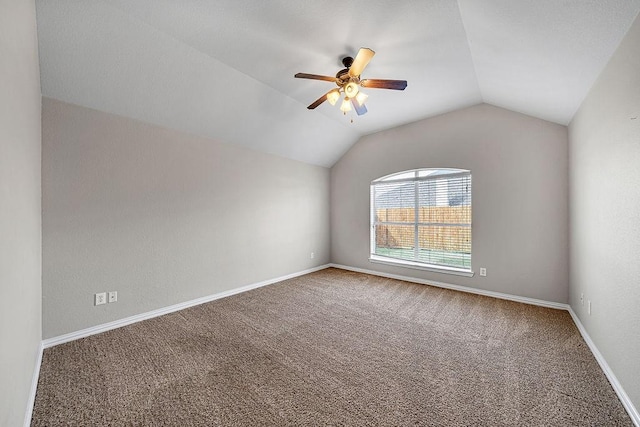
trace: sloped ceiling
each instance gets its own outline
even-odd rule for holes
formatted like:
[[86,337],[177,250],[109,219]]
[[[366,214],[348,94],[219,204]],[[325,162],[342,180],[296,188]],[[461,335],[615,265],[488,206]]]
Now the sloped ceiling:
[[[251,0],[36,0],[42,86],[44,96],[180,130],[322,166],[331,166],[363,135],[483,102],[567,125],[640,10],[640,0],[437,0],[403,1],[365,0],[339,1]],[[330,82],[294,79],[295,72],[335,75],[344,56],[354,56],[360,47],[369,47],[377,52],[362,78],[408,79],[406,91],[368,89],[367,115],[345,117],[338,108],[325,103],[312,112],[305,107],[333,86]]]

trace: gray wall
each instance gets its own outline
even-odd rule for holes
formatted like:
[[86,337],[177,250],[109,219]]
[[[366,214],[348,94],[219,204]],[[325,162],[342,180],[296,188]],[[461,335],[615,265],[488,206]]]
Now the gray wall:
[[[568,302],[568,204],[567,131],[565,127],[488,105],[484,104],[363,137],[331,170],[331,260],[339,264],[557,302]],[[390,173],[422,167],[451,167],[471,170],[473,182],[472,266],[477,275],[470,278],[369,263],[369,188],[372,180]],[[487,267],[487,277],[479,277],[479,267]]]
[[0,2],[0,348],[0,426],[18,426],[23,424],[41,339],[41,206],[40,161],[41,157],[40,92],[35,13],[34,3],[29,1],[10,0]]
[[[638,410],[640,409],[640,157],[640,22],[638,17],[632,27],[593,87],[569,127],[570,155],[571,292],[570,303],[591,337]],[[587,310],[587,299],[593,304],[591,316]],[[579,299],[583,292],[585,301],[583,306]]]
[[[181,302],[311,268],[329,262],[329,169],[310,165],[76,106],[43,98],[43,337],[48,338]],[[118,290],[118,303],[93,306],[93,295],[97,292]]]

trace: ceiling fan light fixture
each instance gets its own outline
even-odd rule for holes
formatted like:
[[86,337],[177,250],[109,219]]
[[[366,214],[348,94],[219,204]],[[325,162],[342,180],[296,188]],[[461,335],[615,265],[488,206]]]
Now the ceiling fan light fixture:
[[327,98],[328,102],[332,105],[335,105],[339,99],[340,98],[340,94],[339,90],[335,89],[334,89],[327,94]]
[[350,101],[348,97],[345,97],[340,107],[340,109],[343,113],[347,114],[346,113],[352,110],[351,102]]
[[344,91],[346,96],[350,98],[354,98],[358,95],[359,89],[357,83],[351,81],[344,86]]
[[360,91],[356,96],[355,99],[357,101],[358,105],[362,106],[368,97],[369,96]]

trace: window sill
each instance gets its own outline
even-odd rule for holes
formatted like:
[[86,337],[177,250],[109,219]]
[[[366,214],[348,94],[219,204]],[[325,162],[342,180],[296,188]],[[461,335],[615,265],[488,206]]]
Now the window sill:
[[474,272],[469,270],[462,269],[451,267],[438,266],[410,261],[387,258],[370,254],[369,262],[395,266],[404,267],[428,271],[446,274],[470,277],[474,277]]

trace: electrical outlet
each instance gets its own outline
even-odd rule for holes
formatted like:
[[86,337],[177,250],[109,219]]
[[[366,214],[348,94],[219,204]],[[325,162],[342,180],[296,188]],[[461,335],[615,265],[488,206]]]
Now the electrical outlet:
[[480,268],[480,276],[486,277],[487,275],[487,273],[486,268]]
[[111,303],[117,302],[117,291],[112,291],[108,292],[108,302]]
[[105,304],[107,300],[106,293],[107,292],[104,292],[100,293],[96,293],[95,296],[95,306]]
[[315,258],[315,253],[313,252],[310,253],[310,258],[313,259]]
[[581,293],[580,299],[581,305],[585,306],[584,305],[584,293]]

